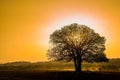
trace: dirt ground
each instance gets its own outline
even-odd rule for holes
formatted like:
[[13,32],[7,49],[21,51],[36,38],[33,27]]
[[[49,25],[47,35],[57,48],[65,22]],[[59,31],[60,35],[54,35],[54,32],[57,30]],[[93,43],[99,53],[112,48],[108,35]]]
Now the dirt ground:
[[0,71],[0,80],[120,80],[120,72],[83,72],[80,74],[78,74],[73,71]]

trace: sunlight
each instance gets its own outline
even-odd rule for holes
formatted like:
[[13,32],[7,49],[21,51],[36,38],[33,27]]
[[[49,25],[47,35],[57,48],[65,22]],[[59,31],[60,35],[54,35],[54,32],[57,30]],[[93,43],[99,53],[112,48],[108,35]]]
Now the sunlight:
[[64,26],[69,25],[73,23],[76,23],[81,25],[85,25],[89,27],[90,27],[90,28],[95,30],[95,32],[99,33],[101,35],[105,35],[105,37],[108,36],[104,34],[106,34],[106,30],[102,24],[101,26],[101,24],[103,20],[101,20],[89,15],[84,15],[80,14],[82,15],[78,14],[80,15],[66,15],[65,17],[65,15],[61,17],[52,16],[53,18],[53,20],[49,21],[50,22],[46,25],[44,26],[47,26],[43,28],[42,31],[38,31],[43,34],[40,36],[42,36],[42,40],[40,39],[39,38],[37,43],[40,45],[41,45],[41,44],[46,46],[47,50],[49,47],[49,41],[50,33],[51,35],[54,31],[59,29]]
[[54,16],[57,18],[52,20],[52,22],[51,20],[47,26],[46,31],[45,29],[46,35],[49,35],[56,30],[59,29],[64,26],[69,25],[73,23],[77,23],[81,25],[85,25],[89,27],[90,27],[90,28],[95,30],[95,32],[100,33],[98,34],[103,35],[108,38],[110,33],[108,30],[108,29],[105,28],[106,25],[104,23],[105,21],[101,19],[95,17],[95,16],[88,14],[70,14],[66,15],[59,17]]
[[61,18],[57,20],[53,21],[50,23],[47,31],[50,31],[48,33],[50,34],[51,33],[57,29],[59,29],[64,26],[67,25],[69,25],[73,23],[77,23],[83,25],[85,25],[92,28],[92,29],[99,30],[101,30],[97,27],[95,26],[98,26],[98,20],[95,19],[89,16],[85,15],[78,16],[74,15],[69,15],[69,16]]
[[89,16],[91,15],[80,15],[82,16],[76,15],[67,15],[69,16],[57,17],[57,19],[52,19],[54,20],[50,21],[48,25],[45,26],[48,26],[44,28],[41,32],[43,35],[44,33],[43,38],[44,38],[43,41],[39,42],[41,43],[41,42],[46,45],[48,46],[49,40],[50,33],[51,35],[55,30],[59,29],[64,26],[69,25],[73,23],[77,23],[82,25],[86,25],[86,26],[90,27],[99,33],[103,32],[104,31],[103,28],[99,27],[100,25],[99,26],[100,23],[101,22],[96,19],[92,17]]

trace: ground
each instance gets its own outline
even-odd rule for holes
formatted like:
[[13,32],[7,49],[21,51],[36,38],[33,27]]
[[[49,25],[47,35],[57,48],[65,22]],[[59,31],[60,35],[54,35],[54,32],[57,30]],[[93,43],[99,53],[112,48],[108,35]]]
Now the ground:
[[88,72],[86,71],[85,73],[85,71],[80,74],[78,74],[73,71],[0,71],[0,80],[120,80],[120,72]]
[[28,62],[15,62],[3,64],[0,64],[0,80],[120,80],[120,59],[110,59],[109,62],[105,63],[85,63],[87,62],[82,63],[82,71],[84,71],[80,74],[76,74],[74,71],[74,63],[72,62],[41,62],[32,63]]

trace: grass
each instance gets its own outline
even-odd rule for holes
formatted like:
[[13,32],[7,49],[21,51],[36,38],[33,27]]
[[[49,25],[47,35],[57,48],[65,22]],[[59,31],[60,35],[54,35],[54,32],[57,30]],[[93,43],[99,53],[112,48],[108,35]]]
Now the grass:
[[82,67],[82,71],[84,71],[80,74],[76,74],[74,71],[74,66],[73,62],[39,62],[35,63],[25,62],[17,62],[2,64],[0,66],[0,80],[120,80],[120,59],[112,59],[107,63],[89,63],[83,62]]
[[[72,62],[38,62],[34,63],[26,62],[14,62],[12,63],[1,64],[0,67],[0,71],[34,71],[49,70],[64,71],[74,71],[74,63]],[[82,65],[82,71],[101,71],[116,72],[120,72],[120,59],[110,59],[110,61],[106,63],[105,62],[99,63],[91,63],[83,62]]]

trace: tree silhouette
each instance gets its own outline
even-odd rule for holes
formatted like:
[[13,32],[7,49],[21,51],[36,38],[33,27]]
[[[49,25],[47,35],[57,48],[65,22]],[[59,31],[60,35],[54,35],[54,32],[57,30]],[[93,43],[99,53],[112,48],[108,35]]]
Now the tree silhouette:
[[106,62],[109,60],[106,57],[105,53],[104,55],[105,46],[105,44],[104,46],[106,40],[105,38],[100,36],[98,33],[94,32],[94,30],[84,25],[80,25],[76,23],[72,23],[74,24],[68,25],[63,27],[59,30],[54,31],[50,36],[50,43],[51,43],[50,47],[48,51],[48,56],[50,60],[58,60],[56,61],[64,60],[69,61],[73,60],[75,65],[75,68],[76,72],[81,72],[81,64],[83,60],[87,61],[88,62]]

